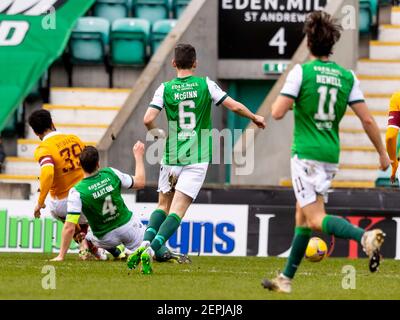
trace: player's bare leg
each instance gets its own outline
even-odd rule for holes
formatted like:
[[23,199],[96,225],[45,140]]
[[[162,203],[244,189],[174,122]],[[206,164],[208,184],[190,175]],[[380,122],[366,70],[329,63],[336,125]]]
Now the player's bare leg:
[[152,214],[144,236],[143,242],[141,246],[148,247],[156,235],[162,223],[164,222],[170,211],[171,205],[175,195],[174,188],[173,190],[167,193],[160,192],[159,195],[158,205],[157,208]]
[[179,216],[182,219],[185,215],[188,209],[193,202],[193,199],[185,194],[179,191],[176,191],[171,204],[170,210],[170,214],[175,214]]
[[323,222],[326,216],[325,206],[324,199],[322,196],[318,196],[317,201],[303,208],[302,211],[306,220],[307,226],[311,228],[314,231],[322,231],[322,228]]

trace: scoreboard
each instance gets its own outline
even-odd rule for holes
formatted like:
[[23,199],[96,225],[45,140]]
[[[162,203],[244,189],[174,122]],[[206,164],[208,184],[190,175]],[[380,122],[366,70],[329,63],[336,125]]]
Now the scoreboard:
[[328,0],[219,0],[219,33],[218,37],[219,41],[219,59],[268,60],[290,60],[301,43],[304,38],[303,29],[307,15],[311,12],[324,9]]

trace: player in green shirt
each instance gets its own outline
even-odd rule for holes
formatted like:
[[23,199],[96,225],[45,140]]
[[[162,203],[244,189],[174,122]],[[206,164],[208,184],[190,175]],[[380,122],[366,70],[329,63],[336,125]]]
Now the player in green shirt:
[[365,130],[380,156],[381,169],[386,170],[390,164],[377,124],[368,109],[359,86],[359,82],[353,72],[345,69],[329,59],[335,44],[341,37],[341,28],[330,15],[323,12],[313,12],[306,22],[305,31],[312,60],[302,65],[296,65],[289,75],[279,97],[272,106],[272,116],[277,120],[282,119],[290,109],[294,109],[295,126],[291,165],[292,180],[297,202],[295,234],[290,255],[283,273],[273,280],[263,280],[263,286],[270,290],[287,293],[291,293],[291,282],[305,253],[312,231],[320,231],[338,238],[351,239],[359,242],[370,259],[370,271],[375,272],[379,265],[380,256],[379,252],[385,236],[381,230],[366,231],[353,225],[344,219],[326,214],[325,207],[328,191],[338,169],[340,151],[339,124],[345,114],[348,104],[361,121]]
[[[68,212],[62,234],[62,241],[59,255],[51,261],[63,261],[70,245],[75,229],[81,215],[85,216],[91,228],[85,238],[90,242],[112,253],[114,257],[119,255],[118,248],[121,244],[125,247],[128,254],[137,249],[143,240],[145,229],[138,217],[128,209],[121,195],[121,189],[142,189],[145,185],[144,150],[144,144],[139,142],[133,147],[133,152],[136,163],[135,176],[128,175],[112,168],[99,169],[99,153],[95,147],[85,147],[80,156],[81,165],[84,171],[84,178],[70,190],[68,198]],[[161,261],[173,259],[181,263],[190,262],[186,256],[172,253],[164,246],[157,251],[157,259]]]
[[168,82],[163,83],[156,92],[144,119],[144,123],[148,130],[157,132],[161,131],[154,122],[164,108],[168,122],[168,135],[159,178],[159,199],[158,208],[152,215],[141,246],[128,260],[128,267],[132,269],[137,267],[140,261],[142,262],[142,274],[152,274],[151,260],[155,253],[177,230],[190,205],[196,198],[203,184],[212,155],[212,141],[211,137],[212,121],[211,116],[213,104],[222,105],[236,113],[251,120],[259,128],[265,128],[265,121],[263,117],[254,114],[242,104],[232,99],[214,82],[208,78],[193,75],[197,65],[195,48],[188,44],[180,44],[175,49],[173,65],[177,72],[177,77]]

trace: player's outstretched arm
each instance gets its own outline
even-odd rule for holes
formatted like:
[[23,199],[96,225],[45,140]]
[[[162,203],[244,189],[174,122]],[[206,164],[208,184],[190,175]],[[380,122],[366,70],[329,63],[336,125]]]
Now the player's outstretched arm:
[[389,157],[392,162],[392,167],[391,182],[394,183],[396,179],[396,175],[398,168],[399,162],[398,164],[397,153],[397,141],[398,137],[399,129],[394,127],[389,126],[386,133],[386,147]]
[[365,102],[359,102],[351,106],[358,118],[361,120],[363,127],[369,138],[375,147],[380,157],[380,166],[381,170],[385,170],[391,165],[391,161],[388,156],[386,149],[382,140],[380,131],[378,126],[375,120],[371,114]]
[[284,118],[288,111],[292,109],[295,101],[294,99],[280,94],[272,106],[271,114],[274,119],[276,120],[280,120]]
[[133,153],[135,160],[136,164],[133,189],[137,190],[139,189],[143,189],[145,186],[146,181],[144,160],[145,148],[144,144],[139,141],[134,145],[133,149]]
[[386,134],[386,147],[389,157],[392,162],[392,167],[391,182],[394,183],[396,179],[396,175],[398,168],[399,163],[398,159],[397,150],[397,144],[398,136],[400,125],[400,93],[396,93],[391,97],[390,102],[389,113],[388,126]]
[[45,200],[48,194],[53,183],[54,175],[54,166],[52,165],[46,165],[41,167],[41,171],[39,180],[40,182],[40,192],[37,205],[36,206],[34,210],[34,217],[39,219],[41,215],[40,210],[44,208],[45,208]]
[[266,127],[266,123],[264,117],[257,115],[253,113],[245,106],[241,103],[235,100],[230,97],[228,97],[222,102],[223,106],[237,114],[243,117],[250,119],[258,128],[265,129]]
[[[61,246],[60,251],[57,257],[54,258],[50,261],[63,261],[67,252],[69,248],[75,232],[75,224],[71,222],[66,221],[63,228],[62,235]],[[78,214],[78,218],[79,220],[79,216]],[[68,216],[67,219],[68,221]]]

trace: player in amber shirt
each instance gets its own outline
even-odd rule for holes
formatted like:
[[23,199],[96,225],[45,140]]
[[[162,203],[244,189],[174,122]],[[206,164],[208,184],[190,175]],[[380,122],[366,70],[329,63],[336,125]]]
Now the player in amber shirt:
[[[29,124],[42,142],[35,151],[35,159],[39,164],[41,168],[40,179],[40,193],[37,204],[34,211],[35,218],[40,218],[40,210],[45,208],[45,201],[48,194],[50,193],[49,209],[53,217],[64,222],[67,214],[67,203],[69,190],[84,178],[84,174],[81,167],[79,157],[85,145],[77,136],[64,134],[56,130],[49,111],[43,109],[33,112],[29,118]],[[83,242],[80,249],[89,247],[91,252],[98,258],[103,260],[107,257],[103,250],[99,250],[84,240],[88,228],[88,224],[85,217],[81,217],[74,237],[77,242]],[[85,249],[84,257],[88,250]]]
[[40,193],[34,214],[36,218],[40,218],[40,209],[44,208],[47,195],[50,193],[52,199],[49,203],[50,211],[54,218],[64,221],[66,216],[67,200],[69,190],[83,178],[83,171],[79,162],[79,156],[84,147],[83,143],[77,136],[63,134],[55,130],[50,113],[46,110],[40,110],[34,112],[29,119],[29,123],[35,133],[39,138],[42,141],[35,151],[35,159],[39,164],[41,168],[40,181]]
[[392,169],[391,180],[393,184],[396,179],[396,175],[398,168],[399,160],[398,162],[397,147],[397,140],[400,127],[400,92],[393,94],[390,102],[389,117],[388,126],[386,134],[386,145],[389,156],[392,162]]

